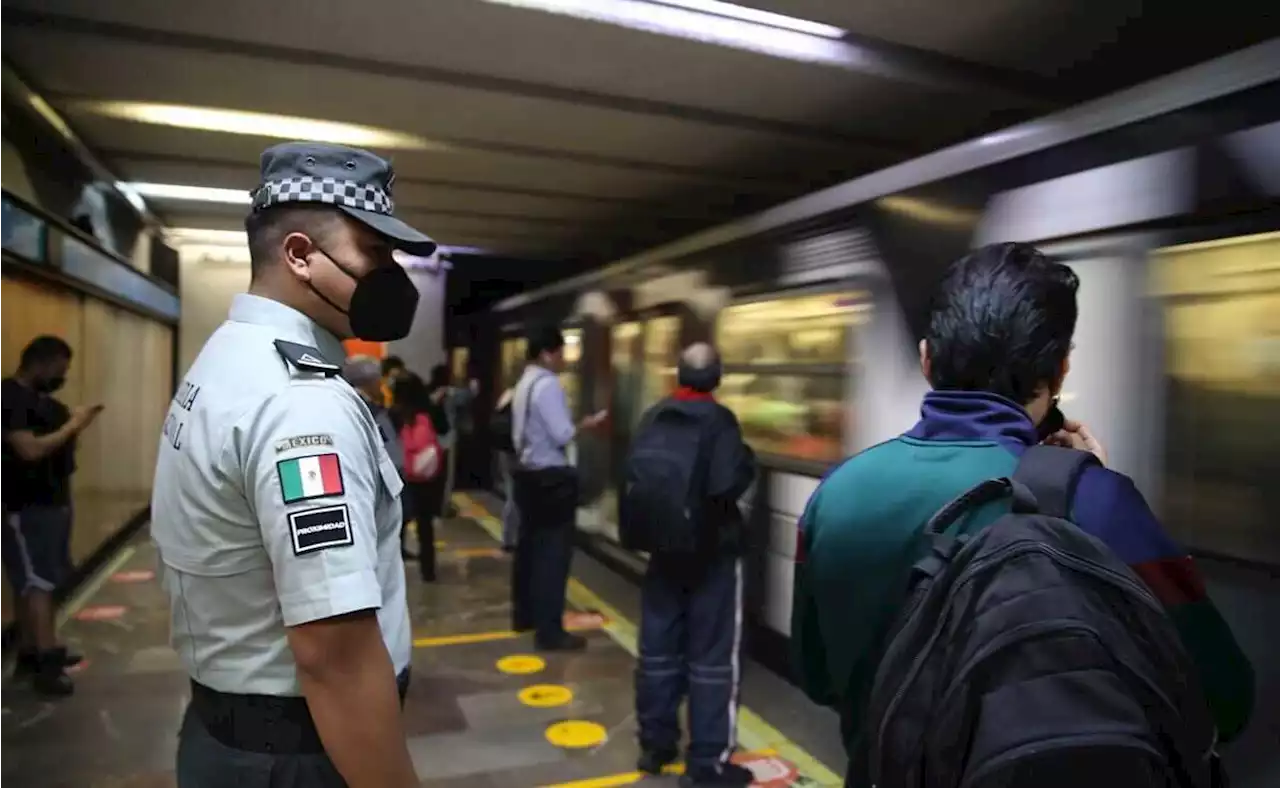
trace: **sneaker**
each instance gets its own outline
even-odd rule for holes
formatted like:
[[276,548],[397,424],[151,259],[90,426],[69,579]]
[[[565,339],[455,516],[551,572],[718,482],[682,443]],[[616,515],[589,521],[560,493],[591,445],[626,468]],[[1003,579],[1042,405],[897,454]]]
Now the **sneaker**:
[[690,768],[680,777],[679,784],[681,788],[746,788],[755,782],[754,774],[748,769],[735,763],[718,764],[714,767]]
[[540,651],[564,651],[568,652],[585,650],[587,645],[586,639],[584,637],[569,633],[565,633],[552,642],[535,641],[535,648]]
[[65,649],[53,649],[38,655],[39,664],[32,679],[33,688],[39,694],[51,697],[65,697],[71,695],[74,691],[74,684],[65,671],[65,662],[66,654]]
[[32,675],[38,670],[38,660],[36,652],[24,651],[20,651],[17,655],[14,667],[14,678]]
[[642,749],[642,750],[637,762],[637,769],[651,775],[660,775],[664,767],[676,761],[679,753],[674,749]]
[[52,650],[61,655],[62,663],[64,667],[71,667],[77,665],[83,661],[83,656],[79,654],[72,652],[65,646],[59,646]]

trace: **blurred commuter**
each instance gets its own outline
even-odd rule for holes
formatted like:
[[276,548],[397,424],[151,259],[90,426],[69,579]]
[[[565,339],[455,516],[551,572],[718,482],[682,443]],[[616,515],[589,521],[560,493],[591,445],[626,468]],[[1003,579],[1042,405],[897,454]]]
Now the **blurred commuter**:
[[339,374],[346,337],[385,343],[408,335],[418,304],[418,291],[393,255],[397,249],[430,254],[435,242],[393,216],[389,188],[395,177],[388,162],[366,151],[321,143],[283,143],[267,150],[245,225],[251,260],[249,292],[234,297],[228,319],[212,333],[172,399],[160,442],[151,507],[151,529],[172,611],[171,642],[190,677],[191,697],[179,734],[175,777],[178,788],[418,786],[400,711],[408,689],[412,642],[399,540],[402,485],[369,407]]
[[638,664],[636,671],[636,705],[641,753],[637,768],[654,775],[677,759],[680,740],[679,707],[687,689],[690,739],[681,786],[748,786],[754,781],[750,770],[729,761],[735,747],[742,646],[744,521],[738,504],[756,476],[756,462],[734,414],[713,398],[721,377],[720,357],[710,345],[698,342],[685,350],[678,361],[678,389],[643,415],[628,452],[620,511],[620,534],[625,547],[650,553],[642,590]]
[[[922,370],[931,385],[915,428],[846,461],[827,476],[810,499],[800,523],[791,640],[802,686],[811,699],[838,709],[850,763],[848,786],[947,785],[1206,785],[1215,726],[1223,740],[1237,735],[1251,713],[1253,669],[1211,601],[1191,557],[1167,536],[1130,478],[1106,468],[1103,447],[1084,425],[1062,417],[1055,405],[1067,374],[1077,314],[1075,273],[1026,244],[1001,244],[981,248],[952,265],[934,302],[928,334],[919,346]],[[916,747],[930,746],[928,781],[910,775],[921,764]],[[996,546],[998,537],[1023,546],[1016,563]],[[922,702],[920,694],[940,685],[953,689]],[[953,771],[988,768],[984,781]],[[939,666],[977,666],[956,676]],[[965,742],[965,747],[933,748],[929,742]],[[1114,670],[1121,653],[1133,673]],[[1027,626],[1015,623],[1034,604]],[[993,759],[999,751],[1009,754],[997,769]],[[1077,451],[1041,448],[1042,441]]]
[[405,453],[405,475],[417,528],[419,547],[418,555],[420,575],[425,582],[434,582],[436,578],[435,522],[442,514],[444,489],[446,482],[444,448],[439,436],[448,432],[449,425],[438,390],[434,392],[416,375],[409,373],[395,377],[393,387],[392,418],[397,427]]
[[[357,355],[348,359],[343,366],[342,375],[357,392],[372,414],[387,453],[402,481],[404,477],[404,448],[389,409],[384,404],[383,382],[379,362],[371,356]],[[401,493],[402,514],[401,545],[402,556],[406,558],[416,557],[405,548],[408,522],[412,520],[414,510],[410,489],[406,486]]]
[[563,623],[566,589],[572,556],[578,494],[577,471],[569,463],[566,450],[579,430],[592,429],[605,422],[606,410],[587,417],[575,426],[558,375],[564,368],[564,337],[556,327],[542,327],[532,330],[527,339],[527,366],[517,386],[512,405],[512,443],[518,463],[513,475],[515,499],[520,512],[520,529],[512,574],[513,628],[517,631],[535,630],[535,645],[542,650],[582,650],[586,639],[566,632]]
[[516,465],[516,459],[511,442],[511,406],[515,391],[514,387],[505,390],[497,401],[491,421],[491,425],[495,432],[494,446],[504,498],[501,516],[502,524],[502,546],[504,551],[513,552],[517,545],[519,534],[519,510],[516,505],[512,475]]
[[71,476],[75,468],[76,436],[93,422],[103,406],[68,408],[52,396],[64,383],[73,352],[66,342],[55,336],[39,336],[22,350],[18,371],[3,381],[3,555],[6,572],[20,600],[15,610],[19,643],[15,675],[31,675],[35,690],[43,695],[66,696],[75,688],[64,670],[82,659],[56,643],[53,594],[71,572],[70,539],[72,525]]
[[447,476],[444,495],[446,515],[452,516],[455,510],[452,504],[452,495],[458,485],[459,468],[469,477],[464,455],[469,457],[474,430],[472,408],[480,383],[472,377],[464,386],[450,379],[450,368],[442,364],[432,369],[432,378],[444,390],[443,403],[451,431],[441,442],[447,450]]
[[401,357],[390,355],[383,358],[381,365],[382,379],[382,392],[384,404],[389,407],[393,404],[392,388],[397,377],[409,373]]

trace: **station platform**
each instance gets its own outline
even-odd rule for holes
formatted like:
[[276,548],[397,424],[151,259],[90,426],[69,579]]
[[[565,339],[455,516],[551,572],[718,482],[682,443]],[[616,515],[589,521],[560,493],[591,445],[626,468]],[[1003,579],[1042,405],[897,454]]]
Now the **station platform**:
[[[588,637],[588,649],[577,654],[537,654],[529,637],[509,631],[509,557],[498,548],[499,525],[484,500],[461,494],[454,498],[461,516],[446,521],[438,534],[438,583],[423,584],[409,565],[409,600],[415,635],[413,678],[405,709],[408,743],[423,786],[599,788],[637,784],[676,785],[679,765],[660,778],[637,773],[633,690],[638,588],[581,553],[575,555],[566,624]],[[168,644],[168,605],[155,577],[155,553],[145,533],[124,547],[63,609],[60,620],[63,640],[87,658],[75,669],[76,695],[61,701],[44,701],[6,673],[3,696],[3,780],[31,788],[158,788],[175,785],[173,770],[177,731],[189,693],[186,675]],[[748,660],[745,665],[737,760],[756,772],[758,787],[840,785],[842,780],[829,765],[843,764],[835,716],[810,704],[795,688]]]

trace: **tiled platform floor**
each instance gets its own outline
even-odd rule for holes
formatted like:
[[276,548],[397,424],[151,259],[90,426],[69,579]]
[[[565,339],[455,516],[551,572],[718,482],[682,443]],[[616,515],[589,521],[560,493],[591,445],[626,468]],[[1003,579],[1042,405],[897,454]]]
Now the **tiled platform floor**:
[[[573,785],[583,788],[636,784],[632,682],[634,625],[582,578],[598,569],[578,556],[570,599],[581,609],[604,610],[605,616],[577,615],[590,644],[584,654],[545,655],[545,666],[535,673],[512,675],[497,669],[502,657],[534,654],[530,640],[505,631],[508,626],[508,561],[491,537],[492,522],[478,505],[463,498],[464,517],[448,522],[441,530],[439,583],[423,585],[410,564],[410,602],[416,637],[413,681],[406,707],[406,725],[415,764],[425,786],[484,788]],[[127,548],[69,609],[63,637],[88,658],[77,673],[76,696],[59,702],[42,701],[21,684],[6,680],[3,698],[3,780],[29,788],[172,787],[176,732],[188,692],[187,680],[167,642],[168,618],[162,591],[148,573],[154,566],[154,551],[145,537]],[[835,777],[750,709],[742,714],[741,742],[758,769],[768,788],[839,784]],[[572,750],[549,741],[548,727],[568,720],[589,723],[604,735],[600,743]],[[524,705],[518,694],[531,685],[566,687],[573,696],[567,704],[545,707]],[[765,718],[775,709],[785,718],[808,718],[792,689],[788,698],[755,688]],[[644,784],[673,786],[675,777],[649,778]]]

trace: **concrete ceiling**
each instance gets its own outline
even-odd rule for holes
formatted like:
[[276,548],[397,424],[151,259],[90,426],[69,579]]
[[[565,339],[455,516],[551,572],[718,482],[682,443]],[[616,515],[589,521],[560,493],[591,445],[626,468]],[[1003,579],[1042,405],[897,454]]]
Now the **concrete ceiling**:
[[[841,63],[792,60],[738,48],[482,0],[373,0],[361,4],[320,0],[188,0],[4,0],[4,57],[122,179],[129,181],[250,189],[256,182],[258,154],[276,140],[263,136],[189,129],[110,118],[93,109],[93,101],[132,101],[238,110],[354,123],[407,132],[440,144],[443,150],[394,150],[397,211],[447,245],[480,247],[502,256],[603,262],[921,153],[1263,40],[1276,31],[1260,20],[1252,0],[1197,4],[1115,0],[742,0],[749,6],[840,27],[849,35],[823,44]],[[245,206],[150,199],[151,208],[170,226],[239,230]]]

